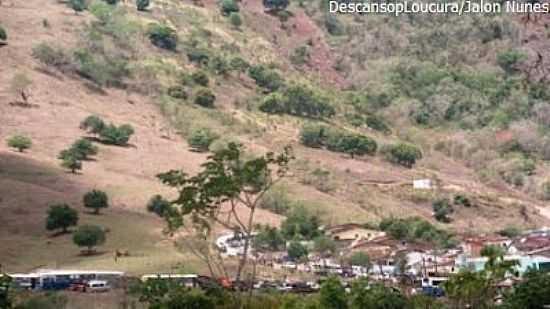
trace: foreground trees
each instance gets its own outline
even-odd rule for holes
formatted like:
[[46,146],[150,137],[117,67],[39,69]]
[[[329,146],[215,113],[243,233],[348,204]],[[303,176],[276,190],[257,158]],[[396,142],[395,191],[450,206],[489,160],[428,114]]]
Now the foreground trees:
[[[280,154],[269,153],[250,159],[245,159],[242,146],[230,142],[227,147],[212,154],[202,166],[202,170],[197,175],[190,177],[182,171],[173,170],[159,175],[160,180],[164,183],[177,189],[179,193],[178,197],[173,201],[171,209],[163,213],[163,218],[167,221],[169,229],[173,231],[182,227],[184,219],[189,219],[192,223],[195,231],[202,235],[208,236],[214,223],[220,224],[227,228],[242,233],[244,237],[244,248],[243,253],[239,258],[238,267],[235,276],[235,281],[239,282],[248,260],[251,236],[255,224],[254,219],[255,212],[261,198],[267,190],[282,179],[287,174],[289,161],[293,158],[289,146]],[[210,270],[214,275],[214,269],[209,265]]]

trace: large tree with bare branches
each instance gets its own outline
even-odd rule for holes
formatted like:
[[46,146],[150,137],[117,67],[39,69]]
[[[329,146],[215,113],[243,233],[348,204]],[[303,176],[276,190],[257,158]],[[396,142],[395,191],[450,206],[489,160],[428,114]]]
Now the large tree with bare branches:
[[[227,147],[212,154],[202,166],[202,170],[194,176],[189,176],[182,171],[174,170],[158,175],[159,179],[165,184],[177,189],[179,194],[177,198],[171,202],[171,207],[169,211],[164,211],[162,216],[167,222],[169,230],[173,231],[184,227],[184,222],[191,222],[194,230],[205,239],[209,239],[210,233],[214,224],[219,224],[231,230],[238,231],[244,235],[244,244],[243,253],[239,258],[235,281],[239,282],[249,256],[250,242],[255,223],[254,216],[260,200],[267,191],[287,174],[289,161],[293,158],[290,147],[286,147],[280,154],[268,153],[264,155],[250,159],[244,159],[242,146],[230,142]],[[201,250],[203,257],[207,255],[208,250]]]

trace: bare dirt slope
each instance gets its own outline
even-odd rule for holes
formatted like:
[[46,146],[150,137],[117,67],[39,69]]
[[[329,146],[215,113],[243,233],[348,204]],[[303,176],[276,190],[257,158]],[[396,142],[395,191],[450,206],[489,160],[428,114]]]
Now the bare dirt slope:
[[[148,214],[144,214],[147,200],[155,193],[171,194],[156,178],[155,174],[172,169],[182,169],[193,174],[207,155],[189,151],[185,142],[176,135],[157,110],[156,106],[143,97],[118,90],[108,90],[102,93],[88,87],[82,80],[45,72],[31,57],[33,45],[43,41],[69,46],[74,46],[78,26],[88,18],[85,14],[76,15],[65,6],[54,0],[30,0],[5,3],[0,8],[0,20],[9,33],[9,45],[0,48],[0,141],[0,238],[3,244],[0,250],[0,262],[10,270],[26,270],[43,265],[77,265],[87,267],[98,266],[132,270],[165,269],[182,261],[182,254],[176,253],[170,241],[163,241],[161,221]],[[99,154],[91,161],[84,162],[82,172],[74,176],[62,168],[56,155],[85,133],[79,129],[79,122],[90,114],[97,114],[106,120],[117,124],[130,123],[136,130],[129,147],[100,146]],[[111,231],[102,255],[85,259],[79,258],[77,248],[70,243],[70,235],[50,238],[43,227],[48,204],[65,202],[81,211],[81,223],[96,223],[108,227]],[[111,199],[111,207],[101,216],[86,215],[81,204],[82,194],[94,188],[106,191]],[[30,107],[22,107],[11,104],[18,99],[9,89],[11,80],[16,73],[25,73],[32,81]],[[23,134],[32,138],[33,147],[22,155],[6,147],[5,139],[14,134]],[[129,249],[131,254],[136,255],[115,265],[112,252],[117,249]],[[268,220],[273,220],[269,213],[259,213]],[[46,19],[51,26],[45,29],[42,22]]]

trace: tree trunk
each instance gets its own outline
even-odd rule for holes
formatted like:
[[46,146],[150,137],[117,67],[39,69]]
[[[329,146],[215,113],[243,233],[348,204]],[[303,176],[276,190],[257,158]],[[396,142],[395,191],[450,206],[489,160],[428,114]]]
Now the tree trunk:
[[239,262],[239,263],[235,280],[236,283],[239,284],[241,279],[241,274],[246,264],[248,256],[248,252],[250,243],[250,239],[252,232],[253,219],[255,210],[255,206],[251,206],[250,209],[249,219],[246,234],[245,242],[243,250],[243,254]]

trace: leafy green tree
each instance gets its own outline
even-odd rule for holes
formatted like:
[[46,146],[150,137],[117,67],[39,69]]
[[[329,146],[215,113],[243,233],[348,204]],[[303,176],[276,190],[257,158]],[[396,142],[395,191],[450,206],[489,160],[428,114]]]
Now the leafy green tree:
[[259,207],[270,211],[277,214],[284,215],[291,208],[292,202],[288,195],[286,188],[281,186],[277,186],[272,188],[263,195],[259,202]]
[[[251,237],[255,223],[254,216],[260,199],[270,188],[284,177],[288,170],[288,164],[291,159],[290,148],[286,147],[283,153],[276,155],[272,153],[268,153],[263,156],[250,159],[243,159],[242,146],[230,142],[227,148],[216,152],[208,158],[202,166],[202,170],[194,176],[190,177],[183,172],[174,170],[158,175],[162,182],[179,190],[179,195],[172,203],[174,210],[170,212],[168,220],[183,222],[182,218],[188,217],[194,222],[194,226],[205,236],[211,231],[212,224],[217,223],[230,229],[240,231],[244,236],[243,254],[239,257],[239,261],[234,281],[240,282],[242,271],[247,263]],[[236,219],[228,223],[226,215],[220,216],[221,205],[229,205],[231,213]],[[249,210],[244,218],[235,211],[236,207],[242,207]],[[177,229],[179,225],[171,225],[170,229]]]
[[221,3],[220,8],[223,15],[227,16],[233,12],[238,12],[239,10],[239,8],[238,3],[234,0],[222,0]]
[[8,138],[7,143],[9,147],[17,149],[20,152],[24,152],[24,150],[31,148],[32,144],[32,140],[30,138],[23,135],[15,135]]
[[511,293],[505,295],[504,303],[502,307],[505,309],[521,309],[525,308],[534,309],[540,309],[547,308],[550,303],[550,277],[547,272],[533,269],[526,271],[523,277],[523,280],[514,287]]
[[8,37],[6,30],[0,25],[0,41],[7,41]]
[[317,237],[314,240],[314,251],[318,252],[322,257],[331,256],[335,254],[337,249],[336,242],[332,239],[326,236],[322,235]]
[[325,134],[325,127],[320,125],[304,125],[300,133],[300,140],[303,145],[309,147],[316,148],[320,148],[324,145],[324,141],[326,137]]
[[80,128],[91,134],[99,134],[103,131],[106,126],[105,122],[99,116],[95,115],[91,115],[87,117],[80,123]]
[[89,208],[94,210],[94,214],[98,214],[100,213],[100,209],[109,207],[109,201],[108,196],[105,192],[98,190],[94,190],[87,192],[83,197],[83,201],[84,207]]
[[192,131],[187,140],[192,150],[199,152],[205,152],[209,150],[209,146],[213,143],[212,142],[218,138],[218,136],[208,128],[200,128]]
[[284,83],[283,79],[278,72],[263,65],[259,65],[257,66],[252,66],[248,69],[248,73],[251,78],[255,80],[256,84],[261,87],[266,89],[269,93],[277,90],[282,87]]
[[164,214],[168,212],[171,207],[171,203],[160,195],[154,195],[149,201],[147,204],[146,208],[148,212],[151,212],[156,214],[160,217],[164,217]]
[[283,222],[281,226],[281,230],[286,239],[310,240],[320,235],[319,226],[320,228],[320,222],[318,217],[309,213],[303,206],[296,206]]
[[78,12],[80,12],[84,11],[87,7],[87,5],[86,0],[69,0],[68,5],[69,3],[70,8],[74,10],[76,15]]
[[207,74],[202,70],[198,70],[194,72],[191,75],[192,80],[197,84],[204,87],[207,87],[209,83],[209,78]]
[[58,229],[62,229],[62,233],[66,233],[68,227],[77,225],[79,219],[77,211],[71,208],[66,204],[58,204],[54,205],[51,205],[47,212],[46,227],[47,230],[50,231]]
[[94,247],[101,245],[105,243],[106,239],[105,231],[99,226],[93,225],[80,225],[76,231],[73,235],[73,242],[79,247],[86,247],[86,253],[90,254],[94,252]]
[[372,139],[365,136],[354,134],[347,134],[340,137],[339,146],[342,152],[350,154],[353,159],[356,156],[367,155],[365,154],[371,155],[375,154],[377,149],[377,143]]
[[73,154],[67,154],[69,155],[64,155],[61,159],[62,161],[61,166],[70,170],[72,172],[71,173],[75,174],[77,170],[81,170],[82,168],[82,161],[79,159]]
[[387,160],[393,163],[402,165],[406,167],[411,168],[416,162],[418,160],[422,159],[422,154],[421,150],[417,147],[413,145],[403,143],[399,143],[394,145],[390,145],[383,148],[382,152],[383,152]]
[[172,51],[175,51],[177,46],[178,41],[178,37],[176,31],[170,27],[165,25],[155,23],[150,25],[149,26],[147,32],[148,37],[153,45],[160,48]]
[[349,259],[351,265],[357,266],[361,266],[367,268],[371,267],[370,266],[370,259],[368,255],[364,252],[359,251],[352,254]]
[[400,309],[409,308],[408,305],[407,300],[397,289],[390,288],[378,283],[372,284],[365,279],[361,279],[353,283],[351,291],[351,308],[356,309],[366,308],[373,309]]
[[214,107],[214,103],[216,99],[216,97],[212,91],[210,89],[206,88],[201,88],[196,92],[195,96],[194,103],[201,106],[205,107],[210,108]]
[[130,138],[134,133],[134,130],[132,126],[128,124],[124,124],[118,127],[113,124],[109,124],[100,132],[100,136],[103,143],[121,146],[127,145]]
[[229,16],[230,23],[236,28],[239,29],[242,24],[242,20],[240,14],[235,12],[231,12]]
[[254,238],[254,249],[262,251],[278,251],[284,248],[285,244],[285,240],[279,231],[276,227],[272,227],[268,225],[260,225],[256,227],[257,234]]
[[280,10],[285,10],[289,4],[289,0],[263,0],[263,4],[266,9],[271,10],[279,11]]
[[150,4],[150,0],[136,0],[136,6],[138,11],[146,11]]
[[287,248],[287,250],[288,258],[293,261],[296,261],[301,259],[307,257],[308,253],[308,251],[306,247],[299,242],[295,241],[291,241],[293,242],[290,242]]
[[83,160],[88,159],[89,157],[97,154],[98,150],[97,146],[93,145],[93,143],[87,139],[83,138],[82,138],[80,139],[79,139],[73,143],[70,149],[75,153],[77,157],[79,157]]
[[[331,275],[321,286],[319,294],[319,301],[321,309],[347,309],[348,307],[347,299],[344,287],[338,278]],[[369,308],[368,306],[364,308]]]

